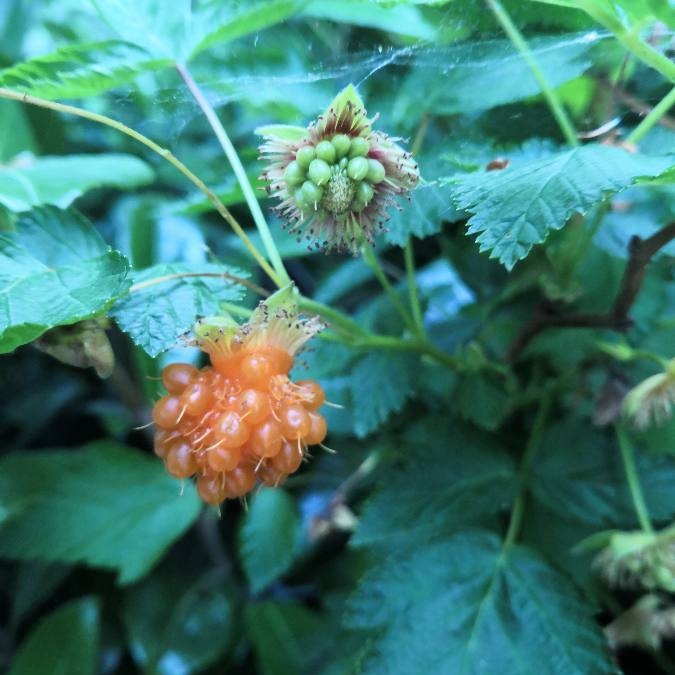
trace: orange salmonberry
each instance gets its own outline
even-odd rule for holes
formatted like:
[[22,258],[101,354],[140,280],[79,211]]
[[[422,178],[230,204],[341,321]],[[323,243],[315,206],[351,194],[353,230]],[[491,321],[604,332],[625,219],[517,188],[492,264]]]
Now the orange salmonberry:
[[170,364],[162,372],[162,382],[169,393],[155,403],[152,416],[156,426],[154,451],[164,462],[169,473],[178,478],[196,477],[197,492],[205,502],[212,504],[243,496],[252,490],[257,482],[270,486],[279,485],[300,467],[309,446],[322,442],[327,431],[325,419],[317,410],[326,399],[321,386],[313,381],[292,382],[288,376],[296,351],[311,337],[324,327],[318,319],[299,319],[290,286],[259,305],[248,322],[241,327],[226,317],[212,317],[197,324],[193,343],[209,354],[212,365],[200,370],[188,364]]

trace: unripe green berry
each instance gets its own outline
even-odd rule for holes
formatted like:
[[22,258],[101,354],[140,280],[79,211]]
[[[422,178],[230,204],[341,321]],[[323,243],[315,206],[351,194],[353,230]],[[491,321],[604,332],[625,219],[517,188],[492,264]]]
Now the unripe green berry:
[[329,181],[331,174],[330,166],[323,159],[313,159],[309,166],[308,173],[310,179],[317,187],[325,184]]
[[294,198],[297,208],[301,211],[306,211],[309,207],[307,202],[302,188],[297,189],[294,194]]
[[351,140],[351,145],[349,153],[349,158],[360,157],[365,157],[368,153],[370,149],[369,143],[365,138],[361,137],[356,137]]
[[348,135],[342,134],[338,134],[333,137],[332,141],[331,141],[335,149],[337,157],[340,158],[345,157],[349,153],[351,145],[351,141]]
[[315,147],[311,146],[303,146],[297,151],[296,156],[296,160],[298,164],[301,168],[306,170],[316,155]]
[[340,159],[338,163],[338,167],[342,170],[346,170],[349,160],[347,157],[344,157]]
[[297,161],[291,161],[284,171],[283,178],[288,186],[293,187],[302,183],[305,179],[304,171],[300,167]]
[[376,184],[385,179],[386,173],[384,166],[377,160],[373,159],[368,159],[368,172],[366,176],[366,180],[372,184]]
[[351,204],[349,209],[353,212],[358,212],[356,213],[363,211],[366,207],[367,205],[363,202],[358,199],[354,199]]
[[374,195],[374,190],[371,185],[365,182],[360,182],[356,188],[355,199],[360,202],[366,205],[371,201]]
[[321,187],[317,187],[312,181],[304,181],[302,188],[302,194],[305,202],[313,207],[319,203],[322,199],[324,190]]
[[318,143],[316,147],[316,157],[330,164],[334,163],[336,156],[336,149],[330,141],[325,140]]
[[368,172],[369,165],[365,157],[355,157],[349,161],[347,169],[347,174],[352,180],[359,181],[364,179]]

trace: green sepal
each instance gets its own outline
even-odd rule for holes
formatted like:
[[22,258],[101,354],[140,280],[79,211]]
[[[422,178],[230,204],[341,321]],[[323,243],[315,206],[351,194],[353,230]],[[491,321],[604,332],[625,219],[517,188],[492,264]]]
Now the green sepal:
[[267,298],[253,313],[252,321],[259,312],[269,312],[275,314],[280,313],[284,313],[292,317],[297,315],[299,311],[296,296],[296,288],[293,282],[280,289]]
[[597,348],[601,351],[617,360],[627,362],[640,357],[630,345],[625,342],[612,343],[604,341],[598,341],[596,344]]
[[600,550],[610,545],[614,536],[622,534],[620,530],[613,529],[600,531],[586,537],[572,547],[571,552],[576,555],[590,552]]
[[292,142],[298,142],[303,140],[307,135],[307,129],[299,126],[278,124],[280,125],[266,125],[255,129],[254,133],[259,136],[277,138],[281,140]]
[[340,92],[337,95],[330,104],[324,114],[329,115],[332,110],[340,118],[341,112],[351,105],[353,112],[356,117],[362,117],[366,126],[366,134],[371,132],[371,125],[365,114],[365,107],[364,103],[353,84],[349,84]]
[[234,318],[224,311],[223,314],[204,317],[195,323],[193,331],[197,338],[208,338],[215,332],[228,336],[232,336],[237,333],[240,327]]

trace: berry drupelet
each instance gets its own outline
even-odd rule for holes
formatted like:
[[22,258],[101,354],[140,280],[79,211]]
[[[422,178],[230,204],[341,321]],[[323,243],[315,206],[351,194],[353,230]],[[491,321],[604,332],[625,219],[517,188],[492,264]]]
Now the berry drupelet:
[[324,327],[317,318],[300,319],[293,297],[293,290],[290,286],[260,304],[247,323],[240,326],[228,317],[209,317],[196,324],[193,343],[209,354],[211,365],[200,369],[185,363],[170,364],[162,372],[162,382],[168,393],[154,404],[152,419],[156,426],[154,449],[171,475],[182,479],[195,476],[198,493],[205,502],[217,505],[226,499],[242,497],[253,489],[258,482],[268,486],[279,485],[300,467],[309,446],[320,444],[327,434],[326,421],[318,411],[326,399],[319,384],[310,380],[292,382],[289,377],[295,354],[304,343]]

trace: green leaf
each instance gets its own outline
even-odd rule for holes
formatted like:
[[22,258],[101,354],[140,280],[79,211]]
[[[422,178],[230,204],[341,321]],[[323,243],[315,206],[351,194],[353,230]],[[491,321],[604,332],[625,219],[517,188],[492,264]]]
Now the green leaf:
[[511,169],[474,174],[455,179],[456,189],[453,199],[457,207],[473,213],[468,222],[468,234],[478,234],[477,240],[481,251],[490,251],[490,257],[498,259],[510,270],[519,260],[527,256],[533,246],[544,241],[551,231],[562,228],[573,213],[583,213],[609,195],[625,189],[642,177],[657,176],[673,165],[673,158],[637,155],[615,148],[596,144],[576,148]]
[[382,548],[386,551],[405,549],[409,542],[421,543],[446,535],[470,524],[480,524],[510,503],[513,497],[515,482],[513,464],[509,456],[489,437],[457,424],[454,420],[446,421],[433,418],[418,425],[399,442],[402,460],[384,469],[379,476],[380,488],[364,507],[357,530],[351,541],[352,545]]
[[73,201],[89,190],[100,187],[113,187],[123,189],[135,188],[151,183],[154,179],[154,173],[150,166],[134,156],[113,153],[97,155],[71,155],[59,157],[40,157],[29,160],[22,160],[20,164],[0,166],[0,203],[15,212],[26,211],[37,205],[51,204],[64,208],[68,207]]
[[40,621],[20,646],[8,675],[40,675],[49,673],[55,675],[95,675],[98,671],[99,631],[99,607],[97,599],[86,597],[63,605]]
[[365,675],[427,673],[530,675],[534,672],[550,675],[607,675],[618,672],[608,654],[603,634],[593,620],[594,607],[584,601],[575,587],[534,552],[518,545],[505,550],[497,536],[484,531],[468,530],[457,534],[443,542],[419,548],[411,547],[402,554],[378,563],[364,578],[349,605],[347,621],[351,627],[378,630],[360,671]]
[[332,627],[328,625],[325,617],[300,605],[283,602],[250,603],[246,608],[245,622],[248,635],[253,644],[259,672],[263,675],[295,675],[324,672],[324,668],[336,657],[334,642],[327,650],[324,638]]
[[[464,41],[447,47],[440,55],[432,51],[420,50],[412,55],[410,72],[397,92],[393,113],[396,119],[405,120],[409,123],[419,119],[426,111],[438,115],[470,114],[528,98],[541,93],[541,87],[527,63],[507,39]],[[582,75],[592,62],[588,55],[589,50],[600,38],[585,32],[571,35],[537,36],[528,40],[528,46],[551,87],[559,86]],[[425,92],[421,101],[420,92]]]
[[[535,456],[530,477],[530,489],[537,499],[566,518],[601,527],[632,527],[638,525],[614,433],[591,428],[580,421],[571,420],[550,426],[542,442],[542,451]],[[651,453],[637,453],[636,463],[650,514],[657,520],[670,521],[675,515],[675,495],[671,487],[675,481],[675,458]]]
[[255,498],[246,515],[239,537],[239,551],[242,565],[252,591],[256,593],[262,590],[289,569],[295,558],[299,549],[301,531],[299,518],[292,498],[282,489],[262,489]]
[[244,287],[222,275],[232,274],[245,278],[249,275],[240,270],[220,265],[204,263],[197,264],[172,263],[155,265],[133,275],[134,285],[129,294],[116,302],[111,311],[111,315],[123,331],[129,334],[135,343],[152,356],[176,345],[178,338],[192,328],[197,317],[217,314],[221,302],[237,302],[244,296]]
[[510,397],[504,383],[498,378],[484,372],[482,373],[469,373],[459,380],[456,391],[458,407],[463,418],[472,422],[481,428],[494,431],[500,426],[507,413],[510,402]]
[[281,23],[292,17],[298,12],[305,2],[300,0],[248,0],[246,3],[214,3],[212,14],[207,13],[197,16],[196,21],[204,35],[192,49],[190,54],[191,58],[216,44],[222,44]]
[[193,10],[191,0],[174,0],[169,11],[161,0],[92,0],[103,20],[124,39],[146,48],[154,57],[176,63],[185,63],[207,48],[233,40],[277,24],[293,16],[301,6],[300,0],[251,0],[244,3],[225,3],[213,2],[204,4],[201,8]]
[[142,71],[160,67],[169,63],[152,58],[150,54],[140,46],[121,41],[106,41],[102,42],[69,45],[62,47],[53,53],[31,59],[0,71],[0,85],[20,92],[47,99],[74,99],[91,97],[131,81]]
[[458,215],[451,203],[452,189],[450,185],[443,185],[435,180],[420,185],[411,192],[409,200],[399,200],[398,208],[389,210],[385,238],[388,243],[403,247],[411,235],[422,239],[441,232],[444,220],[451,221],[457,219]]
[[392,412],[399,411],[413,391],[416,370],[419,363],[418,357],[414,355],[379,351],[375,351],[360,359],[354,367],[351,375],[354,421],[354,431],[359,438],[363,438],[381,426],[389,417]]
[[36,137],[29,124],[26,107],[15,101],[3,100],[0,103],[0,167],[21,152],[35,152],[37,148]]
[[17,225],[16,232],[0,234],[0,353],[4,353],[33,340],[54,326],[72,324],[100,313],[130,285],[127,279],[128,263],[123,256],[106,245],[93,227],[84,217],[73,211],[62,211],[54,207],[42,207],[23,215]]
[[0,463],[0,505],[9,512],[9,517],[0,531],[0,555],[11,558],[77,562],[118,570],[120,583],[129,583],[143,576],[194,520],[200,511],[200,503],[191,485],[186,483],[184,494],[180,495],[180,484],[166,474],[160,460],[111,442],[101,442],[81,451],[45,451],[8,455]]
[[661,21],[666,25],[672,25],[675,21],[675,8],[666,0],[631,0],[627,2],[616,3],[605,0],[587,0],[583,3],[576,0],[533,0],[545,4],[558,5],[571,8],[576,8],[586,11],[591,15],[600,19],[603,15],[617,18],[623,23],[637,24],[636,28],[656,19]]
[[26,616],[49,597],[62,583],[71,571],[69,566],[56,563],[48,563],[37,560],[31,560],[20,565],[14,581],[10,624],[15,629]]
[[436,36],[436,29],[432,23],[426,20],[422,13],[416,8],[403,6],[389,7],[379,5],[368,0],[342,0],[338,3],[331,0],[312,0],[303,11],[303,15],[333,22],[344,23],[377,29],[386,32],[426,40],[433,40]]
[[218,660],[231,647],[235,625],[235,611],[232,600],[232,594],[225,583],[221,572],[209,572],[194,580],[189,570],[165,569],[163,565],[158,571],[139,584],[131,588],[125,596],[124,620],[130,640],[130,651],[137,664],[143,668],[143,672],[154,675],[174,675],[178,673],[185,675],[201,671]]

